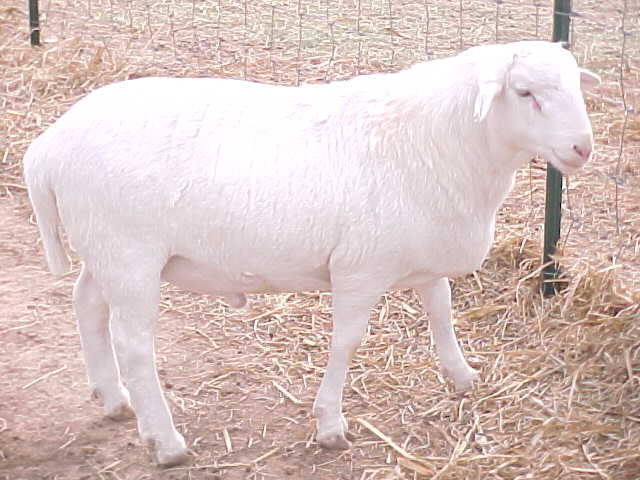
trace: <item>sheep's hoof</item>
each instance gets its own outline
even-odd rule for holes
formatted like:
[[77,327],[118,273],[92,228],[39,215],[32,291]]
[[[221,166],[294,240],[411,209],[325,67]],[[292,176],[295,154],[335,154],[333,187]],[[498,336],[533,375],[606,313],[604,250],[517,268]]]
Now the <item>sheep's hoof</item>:
[[316,436],[316,441],[324,448],[336,450],[342,449],[343,450],[350,449],[354,440],[355,442],[355,436],[348,431],[346,420],[343,415],[340,415],[340,422],[337,427],[321,430],[319,427]]
[[120,421],[128,419],[135,417],[134,411],[128,403],[121,403],[107,410],[105,407],[105,413],[106,417],[112,420],[116,421]]
[[171,467],[185,463],[189,457],[187,449],[184,440],[180,434],[177,442],[167,445],[163,442],[161,442],[150,440],[146,442],[155,463],[162,467]]
[[129,394],[124,387],[120,386],[115,394],[111,394],[107,395],[102,389],[94,388],[92,392],[92,398],[96,399],[99,404],[103,406],[104,413],[106,417],[112,420],[119,421],[131,418],[135,416],[130,404]]
[[242,294],[229,294],[223,297],[225,303],[232,308],[237,309],[243,308],[247,304],[247,299],[246,295]]
[[346,450],[351,448],[354,436],[348,432],[338,431],[340,432],[327,432],[321,433],[319,431],[316,435],[316,441],[324,448],[335,450]]
[[472,389],[473,383],[479,379],[479,375],[477,371],[470,367],[469,367],[464,371],[455,375],[448,375],[452,379],[454,383],[454,387],[456,392],[461,393]]

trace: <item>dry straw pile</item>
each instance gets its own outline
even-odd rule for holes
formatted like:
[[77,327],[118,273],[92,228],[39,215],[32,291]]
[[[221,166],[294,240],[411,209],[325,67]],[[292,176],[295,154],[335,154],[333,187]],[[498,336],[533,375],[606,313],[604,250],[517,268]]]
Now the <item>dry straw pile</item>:
[[[598,150],[587,170],[570,181],[565,203],[562,245],[563,293],[547,300],[539,295],[540,243],[544,196],[544,170],[539,160],[519,174],[517,187],[500,213],[495,244],[481,272],[453,280],[457,330],[471,364],[480,370],[482,381],[466,396],[455,395],[439,372],[431,346],[428,324],[412,291],[387,294],[372,316],[369,334],[351,369],[345,394],[345,408],[358,439],[351,452],[322,454],[313,446],[309,405],[325,364],[330,323],[330,294],[312,293],[253,297],[248,308],[236,312],[215,301],[165,288],[162,313],[179,327],[178,335],[163,340],[160,352],[185,351],[185,358],[162,371],[178,422],[198,456],[192,466],[161,472],[132,463],[126,449],[118,461],[96,470],[102,478],[289,478],[576,479],[581,478],[640,479],[640,118],[637,111],[640,94],[640,11],[637,1],[574,1],[573,50],[582,63],[603,76],[602,90],[588,99]],[[0,8],[0,197],[25,195],[21,177],[21,156],[30,141],[87,92],[110,82],[147,75],[224,76],[284,84],[338,79],[373,71],[394,70],[423,58],[449,54],[476,43],[550,37],[550,2],[351,1],[133,0],[43,0],[43,48],[28,47],[25,2],[10,0]]]

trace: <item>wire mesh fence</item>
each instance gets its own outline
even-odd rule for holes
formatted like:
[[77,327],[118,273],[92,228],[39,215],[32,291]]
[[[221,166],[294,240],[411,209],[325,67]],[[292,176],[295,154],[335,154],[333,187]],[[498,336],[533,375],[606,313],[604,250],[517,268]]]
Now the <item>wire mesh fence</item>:
[[75,35],[102,40],[119,49],[124,41],[129,49],[149,49],[148,58],[182,64],[216,64],[230,74],[243,78],[295,83],[301,81],[328,80],[371,71],[397,69],[424,59],[449,55],[475,44],[516,39],[551,38],[551,7],[540,2],[484,2],[338,1],[190,1],[107,1],[97,0],[57,2],[50,0],[43,4],[43,30],[48,32],[50,40],[67,38]]

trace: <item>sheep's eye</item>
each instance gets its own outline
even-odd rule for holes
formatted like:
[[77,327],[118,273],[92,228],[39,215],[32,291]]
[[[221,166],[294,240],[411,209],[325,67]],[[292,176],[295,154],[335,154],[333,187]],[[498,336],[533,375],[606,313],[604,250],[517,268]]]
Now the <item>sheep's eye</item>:
[[542,110],[540,103],[539,103],[534,95],[528,90],[516,90],[517,95],[522,98],[530,98],[532,102],[533,106],[535,110],[540,111]]

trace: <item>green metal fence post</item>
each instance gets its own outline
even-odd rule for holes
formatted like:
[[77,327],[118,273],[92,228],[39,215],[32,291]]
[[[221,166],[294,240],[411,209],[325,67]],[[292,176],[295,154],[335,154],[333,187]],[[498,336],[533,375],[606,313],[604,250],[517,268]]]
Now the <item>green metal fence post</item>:
[[[559,171],[550,164],[547,165],[544,237],[543,264],[550,262],[543,270],[541,277],[542,291],[545,296],[551,296],[556,292],[555,283],[559,272],[559,268],[556,262],[552,262],[551,255],[555,252],[557,243],[560,236],[562,192],[563,180]],[[552,41],[557,42],[564,42],[568,43],[569,39],[571,6],[571,0],[554,0],[554,12]]]
[[32,46],[40,46],[40,36],[39,15],[38,0],[29,0],[29,13],[30,35],[30,41]]

